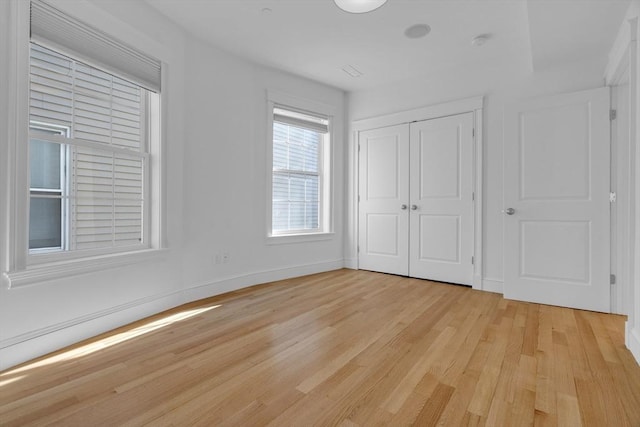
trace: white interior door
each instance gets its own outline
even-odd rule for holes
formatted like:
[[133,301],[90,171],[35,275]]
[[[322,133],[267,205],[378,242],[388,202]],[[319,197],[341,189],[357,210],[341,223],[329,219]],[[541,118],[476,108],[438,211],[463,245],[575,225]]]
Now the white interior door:
[[359,136],[360,155],[359,156],[359,268],[408,276],[408,235],[409,217],[408,213],[409,193],[409,170],[408,166],[409,146],[409,133],[407,125],[394,126],[361,132]]
[[610,310],[609,274],[610,270],[609,248],[610,220],[609,183],[610,175],[609,92],[608,87],[592,90],[524,101],[505,108],[504,119],[504,262],[504,294],[506,298],[606,312]]
[[473,245],[473,129],[474,121],[473,112],[458,115],[412,123],[410,127],[410,225],[409,276],[468,285],[472,284],[473,267],[472,263]]

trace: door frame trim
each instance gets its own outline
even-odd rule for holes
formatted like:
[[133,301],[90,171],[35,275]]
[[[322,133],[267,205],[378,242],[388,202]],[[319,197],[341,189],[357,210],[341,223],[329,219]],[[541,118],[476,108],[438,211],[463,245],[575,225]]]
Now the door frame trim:
[[414,109],[353,121],[351,124],[351,129],[356,132],[391,126],[432,119],[482,110],[484,97],[478,96],[438,104],[430,105]]
[[[611,120],[610,136],[611,146],[611,158],[610,163],[611,184],[610,188],[617,196],[617,200],[611,204],[610,235],[611,256],[610,273],[616,275],[616,281],[611,287],[611,313],[627,315],[626,301],[631,292],[630,281],[633,277],[633,244],[635,231],[633,193],[633,181],[635,160],[634,156],[635,148],[631,137],[632,125],[630,119],[628,124],[629,136],[628,146],[621,146],[621,139],[619,135],[616,120]],[[625,70],[629,73],[628,89],[629,103],[628,115],[631,120],[633,92],[632,88],[630,60],[631,52],[631,42],[621,58],[615,73],[607,85],[610,89],[610,109],[618,111],[618,120],[620,116],[620,95],[619,90]],[[624,166],[618,163],[620,149],[626,149],[629,155],[628,169],[626,175],[621,175],[620,169]],[[624,221],[620,221],[622,215]]]
[[353,234],[352,247],[355,248],[355,259],[348,262],[348,266],[359,270],[359,256],[357,249],[359,242],[359,206],[358,202],[359,190],[359,142],[360,132],[386,127],[393,126],[434,119],[471,112],[474,116],[474,131],[473,144],[474,170],[472,176],[472,186],[475,196],[473,207],[473,252],[474,262],[472,266],[472,289],[494,291],[493,289],[484,289],[483,282],[483,185],[483,112],[484,96],[477,96],[438,104],[430,105],[410,110],[383,115],[375,117],[352,121],[350,125],[352,162],[354,169],[351,175],[353,186],[350,193],[354,196],[351,199],[355,204],[351,218],[353,226]]
[[[639,23],[637,15],[626,19],[622,24],[609,56],[609,60],[605,73],[605,84],[612,89],[619,84],[621,76],[628,67],[629,85],[629,141],[630,167],[628,179],[629,201],[629,216],[630,220],[627,225],[628,262],[620,282],[623,286],[622,293],[631,298],[626,298],[627,307],[613,306],[616,301],[612,300],[612,312],[626,311],[627,318],[625,322],[625,343],[640,364],[640,341],[637,326],[640,315],[637,294],[640,290],[640,261],[637,260],[638,244],[640,233],[640,219],[636,218],[640,199],[640,175],[639,171],[640,159],[637,124],[638,114],[638,69],[639,65],[638,46]],[[620,227],[617,231],[618,241],[623,238]],[[620,264],[616,258],[615,263]]]

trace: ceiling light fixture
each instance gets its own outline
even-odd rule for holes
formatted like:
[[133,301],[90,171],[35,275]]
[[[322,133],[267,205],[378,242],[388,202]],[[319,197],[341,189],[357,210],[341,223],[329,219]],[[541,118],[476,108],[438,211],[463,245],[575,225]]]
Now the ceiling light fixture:
[[404,33],[407,38],[415,39],[423,37],[430,33],[431,29],[429,25],[425,24],[418,24],[410,26],[406,29]]
[[490,38],[490,34],[481,34],[476,36],[471,39],[471,43],[472,45],[477,47],[481,46],[487,42]]
[[377,9],[386,3],[387,0],[334,0],[335,4],[341,9],[346,12],[353,13],[365,13],[370,12]]

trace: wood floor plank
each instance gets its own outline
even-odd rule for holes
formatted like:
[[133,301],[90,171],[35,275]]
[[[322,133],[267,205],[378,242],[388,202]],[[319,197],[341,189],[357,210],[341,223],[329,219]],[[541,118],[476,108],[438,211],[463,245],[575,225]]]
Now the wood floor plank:
[[[504,358],[509,342],[509,333],[514,326],[515,322],[515,315],[513,318],[509,317],[503,317],[499,325],[493,325],[488,328],[488,331],[492,331],[489,336],[491,344],[486,362],[480,369],[481,373],[473,396],[469,404],[468,410],[472,413],[482,417],[486,418],[494,401],[495,390],[499,380],[502,369]],[[503,397],[496,401],[506,401]],[[509,377],[504,374],[503,378]]]
[[418,415],[415,421],[415,425],[427,426],[436,424],[450,400],[455,388],[439,382],[435,389]]
[[[577,397],[567,395],[560,393],[558,396],[557,404],[558,410],[558,426],[574,426],[578,427],[583,425],[580,413],[580,406]],[[595,423],[591,425],[596,425]]]
[[175,308],[0,373],[0,426],[82,425],[163,426],[187,425],[252,426],[401,426],[462,425],[477,426],[516,425],[557,426],[603,425],[640,426],[640,368],[624,345],[624,317],[506,300],[499,295],[476,291],[463,287],[364,271],[338,270],[244,289]]

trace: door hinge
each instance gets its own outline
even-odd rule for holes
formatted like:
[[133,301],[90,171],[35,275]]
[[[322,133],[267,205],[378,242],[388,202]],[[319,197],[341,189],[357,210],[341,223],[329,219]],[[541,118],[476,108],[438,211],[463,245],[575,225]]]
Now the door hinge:
[[357,252],[360,253],[360,248],[358,244],[357,248]]
[[617,110],[613,109],[611,109],[610,112],[610,120],[612,121],[616,119],[617,117]]
[[616,276],[615,274],[611,274],[610,277],[610,284],[612,285],[616,284]]
[[475,192],[472,192],[472,201],[475,201]]
[[360,144],[358,144],[358,152],[360,152],[360,148],[361,148]]
[[610,192],[609,197],[610,204],[611,203],[613,203],[617,201],[617,196],[616,192]]
[[472,137],[475,137],[475,128],[472,128]]
[[471,258],[471,264],[474,265],[475,264],[475,260],[473,255]]

